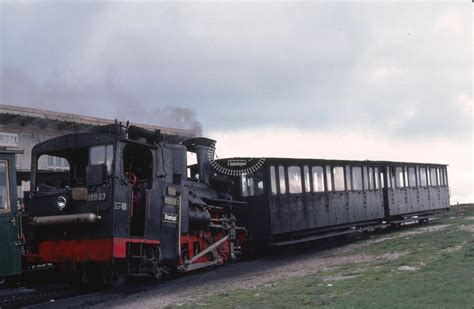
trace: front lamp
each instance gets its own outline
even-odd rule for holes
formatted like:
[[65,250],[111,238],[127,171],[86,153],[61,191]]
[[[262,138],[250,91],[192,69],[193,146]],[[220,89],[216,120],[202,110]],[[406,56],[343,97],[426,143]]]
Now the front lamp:
[[66,197],[61,195],[62,196],[59,196],[56,200],[56,204],[57,208],[61,211],[67,206],[67,199]]

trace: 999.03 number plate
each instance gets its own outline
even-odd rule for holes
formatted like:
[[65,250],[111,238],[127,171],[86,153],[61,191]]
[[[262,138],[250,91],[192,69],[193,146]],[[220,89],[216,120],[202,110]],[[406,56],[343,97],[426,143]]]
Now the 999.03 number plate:
[[107,199],[107,195],[106,192],[101,192],[97,193],[89,193],[88,196],[87,201],[103,201]]

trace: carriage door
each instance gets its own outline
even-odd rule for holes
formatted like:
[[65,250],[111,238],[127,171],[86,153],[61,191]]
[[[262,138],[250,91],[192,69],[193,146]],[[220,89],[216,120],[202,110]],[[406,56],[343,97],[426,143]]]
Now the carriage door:
[[19,274],[21,271],[20,248],[19,243],[19,227],[20,223],[17,209],[16,188],[16,178],[13,172],[14,164],[14,154],[0,154],[0,253],[0,277],[5,276]]

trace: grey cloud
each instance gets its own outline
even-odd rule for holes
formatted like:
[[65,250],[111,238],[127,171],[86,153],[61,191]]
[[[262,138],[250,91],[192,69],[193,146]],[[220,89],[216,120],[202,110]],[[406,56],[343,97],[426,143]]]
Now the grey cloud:
[[[99,4],[2,4],[1,38],[2,46],[0,99],[6,103],[61,109],[110,117],[110,113],[136,121],[159,122],[163,125],[199,127],[198,117],[208,130],[229,130],[275,125],[316,130],[365,128],[404,138],[412,136],[457,136],[469,133],[471,119],[453,101],[462,93],[470,95],[471,48],[469,31],[455,36],[440,37],[433,32],[437,19],[447,12],[459,10],[463,5],[437,4],[398,5],[306,3],[294,4],[233,4],[107,3]],[[393,67],[400,70],[399,74],[390,78],[372,80],[373,71],[381,67]]]
[[[117,87],[111,79],[102,84],[84,84],[79,87],[74,87],[65,83],[43,84],[38,84],[21,71],[7,67],[2,67],[0,78],[2,82],[0,86],[0,102],[13,102],[22,105],[40,107],[44,106],[53,110],[103,117],[113,119],[138,121],[150,124],[159,124],[163,126],[192,130],[198,135],[202,135],[202,126],[192,109],[173,106],[167,106],[162,108],[144,105],[136,98],[123,91],[121,87]],[[110,104],[103,104],[99,102],[107,102]]]

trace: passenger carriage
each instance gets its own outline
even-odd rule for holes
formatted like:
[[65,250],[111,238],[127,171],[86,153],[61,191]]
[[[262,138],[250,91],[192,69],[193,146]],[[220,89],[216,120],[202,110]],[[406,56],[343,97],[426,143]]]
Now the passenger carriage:
[[[265,158],[263,167],[252,173],[242,175],[236,182],[234,193],[238,199],[245,201],[249,204],[239,212],[238,219],[248,230],[249,236],[253,241],[283,245],[349,233],[359,230],[385,227],[389,224],[399,224],[408,220],[421,220],[449,209],[449,192],[446,165],[380,161],[356,161],[276,158]],[[245,158],[233,158],[229,160],[250,160]],[[227,160],[222,158],[221,164],[226,164]]]

